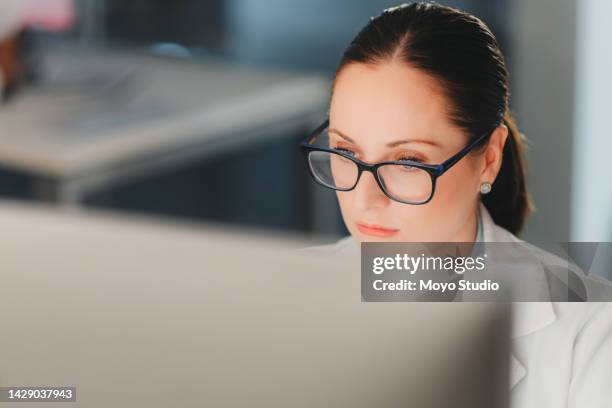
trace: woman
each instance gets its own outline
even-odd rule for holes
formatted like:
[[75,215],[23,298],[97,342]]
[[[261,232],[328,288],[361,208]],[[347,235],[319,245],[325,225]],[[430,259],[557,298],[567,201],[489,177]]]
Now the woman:
[[[522,138],[509,112],[508,74],[502,53],[493,34],[481,20],[460,10],[431,3],[413,3],[391,8],[369,21],[347,48],[335,74],[328,119],[303,144],[311,174],[318,183],[336,190],[343,218],[350,235],[334,244],[313,249],[331,254],[359,253],[359,242],[483,242],[501,241],[524,242],[517,238],[532,207],[526,186]],[[526,302],[514,304],[513,345],[511,380],[513,407],[612,407],[612,303],[578,303]],[[541,250],[540,263],[555,262],[556,257]]]

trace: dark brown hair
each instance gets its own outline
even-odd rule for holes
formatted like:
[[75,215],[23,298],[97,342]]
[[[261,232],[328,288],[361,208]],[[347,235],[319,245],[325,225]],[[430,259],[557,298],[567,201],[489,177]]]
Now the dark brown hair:
[[[491,192],[482,196],[482,200],[495,222],[515,234],[520,233],[526,218],[534,208],[526,188],[524,154],[524,135],[519,132],[509,109],[508,74],[504,59],[494,34],[480,19],[464,11],[430,2],[418,2],[385,9],[378,17],[373,17],[348,46],[336,71],[336,78],[346,64],[361,63],[374,65],[397,58],[439,80],[450,102],[450,120],[473,138],[502,124],[507,126],[509,134],[503,150],[502,165]],[[485,145],[489,138],[485,138],[481,146]]]

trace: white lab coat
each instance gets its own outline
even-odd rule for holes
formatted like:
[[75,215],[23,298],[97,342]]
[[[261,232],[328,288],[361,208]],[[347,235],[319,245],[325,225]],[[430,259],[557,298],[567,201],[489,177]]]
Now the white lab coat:
[[[514,302],[513,306],[512,337],[512,351],[510,368],[511,408],[612,408],[612,302],[586,302],[574,303],[552,302]],[[485,206],[481,202],[482,241],[487,242],[524,242],[505,229],[495,224]],[[307,248],[322,251],[328,254],[359,254],[359,245],[350,235],[330,245]],[[545,264],[558,257],[542,250],[539,261]]]

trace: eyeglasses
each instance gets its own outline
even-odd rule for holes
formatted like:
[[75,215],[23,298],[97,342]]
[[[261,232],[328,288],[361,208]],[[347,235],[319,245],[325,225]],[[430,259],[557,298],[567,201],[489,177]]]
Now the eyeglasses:
[[304,153],[311,176],[320,185],[339,191],[349,191],[355,188],[363,172],[368,171],[372,173],[379,186],[386,196],[395,201],[406,204],[419,205],[428,203],[434,195],[437,178],[441,176],[490,134],[493,130],[484,133],[460,151],[442,163],[436,165],[423,163],[411,160],[387,161],[371,164],[362,161],[342,150],[316,146],[312,144],[320,135],[327,132],[329,125],[329,118],[300,143],[300,147]]

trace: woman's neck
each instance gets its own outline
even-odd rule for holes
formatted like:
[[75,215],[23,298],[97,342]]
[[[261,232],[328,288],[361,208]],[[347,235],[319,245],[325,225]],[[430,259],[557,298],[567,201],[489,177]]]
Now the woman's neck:
[[466,220],[463,227],[459,231],[452,240],[452,242],[465,243],[472,243],[472,245],[461,245],[461,252],[467,251],[464,255],[468,255],[472,252],[473,248],[473,244],[477,241],[478,237],[479,221],[480,213],[480,209],[481,208],[477,207]]

